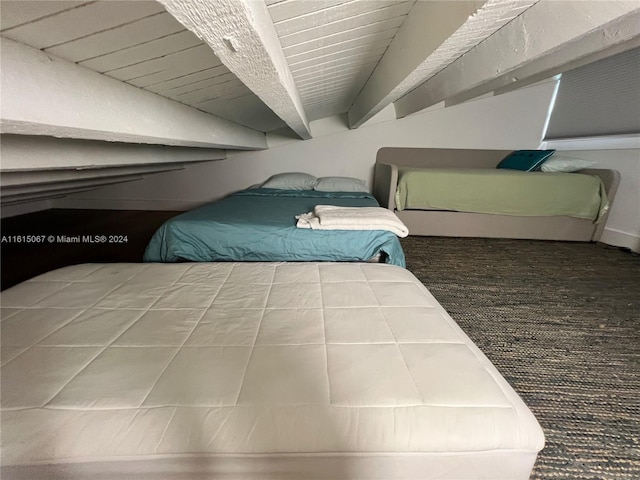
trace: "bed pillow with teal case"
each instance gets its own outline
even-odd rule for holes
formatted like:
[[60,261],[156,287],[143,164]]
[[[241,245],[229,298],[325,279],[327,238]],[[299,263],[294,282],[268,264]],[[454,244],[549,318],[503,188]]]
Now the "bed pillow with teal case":
[[547,158],[553,154],[556,150],[517,150],[508,155],[498,164],[496,168],[503,169],[511,169],[525,171],[533,171],[538,170]]

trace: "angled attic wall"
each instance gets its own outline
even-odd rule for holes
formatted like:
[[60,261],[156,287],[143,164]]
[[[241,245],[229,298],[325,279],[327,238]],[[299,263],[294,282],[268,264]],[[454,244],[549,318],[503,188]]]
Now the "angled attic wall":
[[555,86],[554,81],[496,97],[487,98],[448,108],[437,109],[398,120],[393,118],[377,123],[372,122],[356,130],[348,130],[346,119],[335,117],[313,122],[314,138],[304,141],[293,139],[260,152],[227,152],[228,158],[210,165],[195,166],[169,175],[161,174],[131,186],[111,187],[59,201],[58,205],[68,207],[179,209],[184,210],[262,181],[272,174],[283,171],[307,171],[318,176],[341,175],[371,179],[377,150],[384,146],[474,148],[538,148],[548,109]]

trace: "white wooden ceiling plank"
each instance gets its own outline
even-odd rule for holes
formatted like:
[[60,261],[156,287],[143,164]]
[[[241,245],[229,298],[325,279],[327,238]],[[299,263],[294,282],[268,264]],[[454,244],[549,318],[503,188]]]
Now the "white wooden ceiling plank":
[[[223,98],[228,101],[232,101],[234,102],[239,100],[244,97],[250,96],[255,97],[255,94],[249,90],[248,89],[244,92],[239,91],[237,92],[232,94],[228,94],[220,98]],[[283,121],[281,126],[286,126]]]
[[329,92],[327,93],[320,93],[316,95],[311,95],[304,97],[305,108],[310,109],[315,108],[318,103],[332,103],[338,105],[346,111],[349,107],[349,103],[347,103],[349,96],[346,92]]
[[197,73],[209,69],[210,67],[203,64],[192,63],[188,65],[183,64],[177,67],[153,73],[127,81],[129,84],[146,89],[151,86],[170,80],[181,78],[192,73]]
[[336,5],[319,11],[315,11],[275,23],[275,28],[279,36],[285,36],[300,32],[322,25],[326,25],[349,18],[356,19],[361,15],[370,13],[378,10],[382,10],[404,2],[410,4],[414,2],[402,0],[378,0],[374,1],[352,1]]
[[344,113],[345,111],[342,105],[343,105],[344,101],[341,101],[337,103],[321,103],[312,107],[309,107],[310,115],[315,119],[324,118]]
[[186,86],[192,83],[210,79],[229,72],[225,65],[219,65],[215,67],[177,77],[173,79],[146,86],[145,89],[162,95],[166,94],[175,88]]
[[[344,94],[339,94],[341,95],[325,96],[321,97],[308,102],[306,105],[307,108],[312,109],[321,106],[326,106],[331,105],[335,107],[343,107],[347,100],[348,96]],[[344,107],[345,109],[348,107]]]
[[184,164],[179,162],[175,163],[109,167],[79,170],[75,168],[65,169],[30,170],[16,171],[2,171],[0,178],[0,189],[8,188],[18,186],[29,186],[71,182],[83,180],[114,177],[126,175],[141,175],[166,171],[179,170],[184,168]]
[[238,81],[239,82],[230,82],[227,84],[223,84],[201,92],[200,93],[204,98],[192,101],[191,104],[195,106],[208,100],[212,100],[218,98],[230,97],[231,95],[236,96],[241,93],[244,94],[251,92],[243,83]]
[[231,92],[237,92],[243,88],[247,91],[250,91],[243,83],[236,79],[234,80],[192,92],[173,97],[170,97],[183,103],[197,107],[198,104],[211,99],[222,97]]
[[350,95],[352,89],[348,86],[344,88],[334,89],[329,88],[325,90],[317,90],[313,91],[305,92],[304,96],[305,100],[305,105],[310,105],[314,98],[318,98],[316,99],[334,100],[337,98],[345,98]]
[[258,97],[299,136],[304,139],[312,138],[304,110],[266,4],[262,1],[240,0],[217,0],[213,2],[194,2],[190,0],[159,0],[174,17],[206,42],[225,65]]
[[371,73],[372,69],[373,68],[364,70],[360,69],[351,72],[339,73],[326,77],[321,77],[317,79],[305,81],[303,85],[299,84],[298,89],[302,91],[311,87],[318,85],[330,84],[334,82],[341,82],[343,79],[354,83],[355,84],[359,84],[360,80],[365,81]]
[[339,92],[343,93],[346,91],[358,90],[357,86],[354,83],[352,79],[345,79],[347,80],[338,81],[329,85],[324,86],[322,85],[317,85],[310,87],[300,91],[301,98],[303,99],[303,102],[311,96],[315,95],[330,94],[335,92]]
[[266,5],[269,6],[279,3],[287,1],[290,1],[288,0],[265,0]]
[[294,0],[292,1],[287,1],[269,6],[269,12],[274,24],[295,17],[315,12],[334,6],[345,3],[352,0],[325,0],[303,1]]
[[251,91],[245,86],[241,85],[233,89],[231,89],[216,97],[216,99],[222,99],[232,101],[248,95],[253,95]]
[[305,108],[313,108],[316,102],[328,102],[343,103],[345,111],[349,108],[349,104],[346,103],[349,96],[346,92],[341,90],[342,91],[336,91],[320,92],[316,94],[309,94],[301,95],[304,103]]
[[101,73],[115,70],[154,59],[164,57],[170,54],[184,51],[202,44],[202,41],[196,37],[193,33],[185,29],[180,32],[176,33],[154,40],[81,62],[79,64]]
[[334,95],[338,94],[343,95],[350,95],[355,89],[356,93],[360,88],[352,82],[346,82],[342,81],[332,85],[328,85],[324,87],[319,85],[312,88],[306,90],[301,94],[308,100],[311,96]]
[[144,61],[136,64],[106,72],[105,74],[123,81],[128,81],[145,77],[161,72],[170,71],[181,71],[186,68],[185,74],[203,70],[207,68],[211,68],[221,64],[219,60],[206,44],[201,44],[187,50],[167,55],[163,57]]
[[200,104],[198,108],[203,111],[226,118],[241,125],[261,131],[265,132],[281,128],[286,126],[285,122],[281,119],[258,98],[255,94],[251,94],[230,100],[216,99]]
[[240,81],[232,73],[227,71],[228,72],[207,79],[195,82],[191,82],[187,84],[167,90],[163,95],[173,98],[179,98],[180,95],[192,93],[200,90],[209,88],[219,84],[234,81]]
[[308,106],[308,108],[312,114],[317,116],[318,112],[322,111],[326,112],[329,111],[337,113],[342,113],[346,111],[345,105],[346,101],[346,97],[341,97],[336,99],[322,99],[314,102]]
[[[266,139],[262,133],[248,129],[127,84],[7,38],[0,37],[1,58],[0,79],[2,86],[2,100],[0,133],[22,135],[43,135],[56,137],[100,140],[114,142],[129,142],[197,147],[256,149],[267,148]],[[3,169],[6,165],[6,145],[3,136]]]
[[318,55],[308,59],[295,62],[290,62],[290,67],[292,71],[307,67],[315,66],[319,66],[323,64],[337,59],[350,58],[361,58],[367,56],[372,56],[377,55],[382,56],[388,45],[388,40],[375,43],[351,48],[323,55]]
[[311,59],[315,57],[337,52],[343,52],[362,47],[378,44],[383,44],[388,45],[395,34],[396,30],[390,29],[379,35],[368,35],[322,47],[293,55],[286,55],[290,65],[294,64],[300,61]]
[[321,71],[316,72],[312,71],[308,71],[295,77],[298,85],[303,86],[305,81],[323,78],[329,78],[334,74],[341,73],[339,74],[356,71],[368,68],[378,63],[378,58],[362,62],[352,62],[351,64],[341,65],[329,68],[325,68]]
[[405,16],[396,16],[381,21],[344,31],[340,31],[336,33],[287,46],[283,49],[287,58],[297,54],[301,54],[355,39],[364,38],[371,36],[384,35],[387,31],[395,32],[404,20]]
[[[305,104],[305,108],[313,108],[319,103],[341,103],[346,101],[347,95],[344,91],[337,91],[335,92],[328,92],[315,95],[311,94],[307,96],[303,97]],[[345,106],[346,109],[349,106]]]
[[408,13],[413,2],[406,2],[399,4],[365,13],[355,17],[346,18],[327,24],[321,25],[302,31],[287,35],[280,36],[280,42],[284,48],[300,43],[343,32],[390,19],[395,17],[404,16]]
[[348,96],[347,92],[342,92],[329,95],[324,95],[313,98],[309,98],[307,104],[308,108],[315,108],[322,105],[338,105],[343,103]]
[[3,0],[1,4],[0,27],[1,31],[31,22],[39,19],[45,17],[89,3],[88,1],[56,1],[40,0],[26,1],[22,0],[14,1]]
[[118,51],[141,44],[184,30],[184,27],[165,11],[130,23],[61,44],[44,50],[48,52],[70,61],[78,62]]
[[154,1],[102,1],[100,2],[93,2],[4,31],[3,36],[39,49],[47,48],[67,42],[156,14],[163,10],[161,5]]
[[[640,38],[640,5],[636,2],[542,2],[537,3],[467,53],[394,103],[398,117],[402,117],[448,99],[469,99],[508,85],[514,85],[520,82],[528,83],[550,77],[556,74],[628,48],[637,48]],[[499,48],[509,44],[509,49]]]
[[337,57],[333,59],[312,65],[304,66],[291,69],[293,74],[299,74],[307,72],[320,72],[326,68],[331,68],[343,65],[349,66],[353,64],[354,65],[366,62],[378,61],[385,49],[385,48],[362,55],[358,55],[346,57]]

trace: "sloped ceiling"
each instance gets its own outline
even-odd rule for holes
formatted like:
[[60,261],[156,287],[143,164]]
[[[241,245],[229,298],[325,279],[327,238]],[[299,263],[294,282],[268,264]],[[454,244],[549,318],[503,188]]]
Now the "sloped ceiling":
[[[224,158],[224,148],[266,149],[263,133],[287,127],[303,139],[310,138],[309,121],[346,113],[352,129],[360,126],[385,107],[395,102],[400,117],[442,101],[460,101],[507,85],[532,82],[594,57],[633,47],[638,40],[639,2],[555,2],[532,0],[424,1],[406,0],[137,0],[69,1],[0,0],[0,33],[2,40],[2,134],[7,153],[2,164],[3,204],[51,197],[36,185],[46,184],[55,197],[82,188],[93,188],[109,183],[133,180],[151,172],[177,168],[188,162]],[[77,168],[99,170],[95,175],[70,176],[59,172]],[[43,171],[58,171],[45,183]],[[105,141],[129,144],[118,149]],[[135,157],[145,158],[143,165],[135,165]]]

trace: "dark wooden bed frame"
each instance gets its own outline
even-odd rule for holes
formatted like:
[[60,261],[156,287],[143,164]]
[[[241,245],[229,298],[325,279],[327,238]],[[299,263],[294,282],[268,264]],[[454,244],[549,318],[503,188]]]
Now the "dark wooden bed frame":
[[[427,236],[478,237],[576,241],[598,241],[607,221],[608,211],[595,223],[589,220],[563,216],[515,216],[432,210],[410,210],[396,211],[394,198],[398,180],[398,167],[406,166],[426,168],[494,168],[511,150],[444,149],[420,148],[402,148],[386,147],[378,150],[375,167],[373,194],[381,205],[394,211],[408,228],[411,235]],[[617,171],[602,169],[585,169],[580,172],[599,176],[603,180],[610,206],[614,200],[621,176]]]

